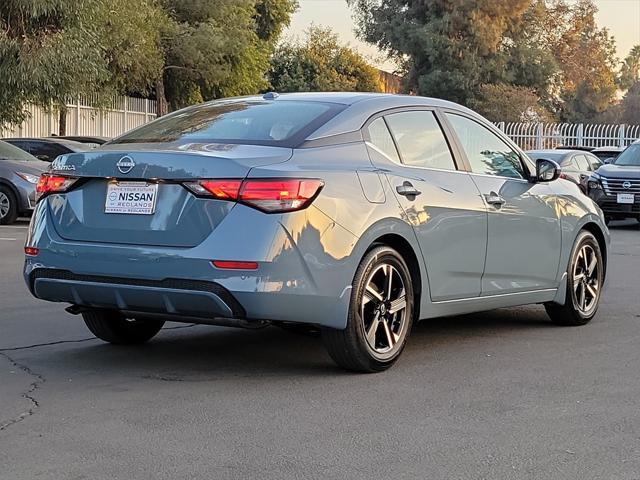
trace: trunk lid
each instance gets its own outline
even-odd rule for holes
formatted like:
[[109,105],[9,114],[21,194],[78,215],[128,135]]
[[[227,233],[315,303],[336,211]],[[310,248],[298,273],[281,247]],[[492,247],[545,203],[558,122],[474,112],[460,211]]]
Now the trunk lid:
[[[51,164],[51,173],[80,177],[79,184],[67,193],[51,195],[48,202],[55,229],[66,240],[154,246],[192,247],[197,245],[213,232],[234,206],[234,202],[195,197],[180,182],[201,179],[241,179],[246,177],[251,168],[285,162],[292,156],[290,148],[250,145],[193,144],[170,148],[165,145],[149,144],[129,145],[106,146],[91,151],[59,157]],[[152,214],[106,213],[107,193],[113,194],[113,185],[130,186],[133,181],[139,184],[157,185],[155,196],[155,208]]]

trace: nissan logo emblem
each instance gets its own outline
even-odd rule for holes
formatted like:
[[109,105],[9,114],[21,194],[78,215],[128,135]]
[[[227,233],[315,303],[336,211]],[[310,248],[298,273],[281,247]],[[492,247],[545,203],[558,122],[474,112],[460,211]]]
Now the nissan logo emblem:
[[631,187],[631,182],[627,181],[625,181],[622,185],[624,189],[630,189]]
[[131,157],[127,156],[122,156],[124,157],[120,158],[116,165],[119,171],[123,174],[127,174],[135,167],[135,163]]

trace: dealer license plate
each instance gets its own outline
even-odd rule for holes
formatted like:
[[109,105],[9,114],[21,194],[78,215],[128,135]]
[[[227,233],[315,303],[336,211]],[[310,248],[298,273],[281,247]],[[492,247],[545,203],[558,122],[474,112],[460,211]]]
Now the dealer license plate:
[[617,203],[624,204],[633,204],[635,200],[635,194],[620,193],[618,194],[617,195]]
[[146,182],[110,182],[108,185],[105,206],[105,213],[110,214],[122,214],[149,215],[154,214],[158,189],[158,184],[150,184]]

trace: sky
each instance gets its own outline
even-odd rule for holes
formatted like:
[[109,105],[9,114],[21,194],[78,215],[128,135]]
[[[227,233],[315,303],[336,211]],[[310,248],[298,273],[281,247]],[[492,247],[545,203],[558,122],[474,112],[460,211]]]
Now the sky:
[[[290,37],[301,36],[308,27],[313,23],[318,25],[329,26],[338,34],[341,40],[349,43],[372,61],[376,65],[384,69],[393,70],[393,64],[389,62],[378,52],[376,48],[357,39],[354,32],[354,24],[350,10],[347,6],[346,0],[299,0],[300,8],[294,15],[290,26],[284,34]],[[640,44],[640,0],[594,0],[599,9],[597,20],[600,26],[608,28],[617,41],[618,55],[622,60],[634,45]]]

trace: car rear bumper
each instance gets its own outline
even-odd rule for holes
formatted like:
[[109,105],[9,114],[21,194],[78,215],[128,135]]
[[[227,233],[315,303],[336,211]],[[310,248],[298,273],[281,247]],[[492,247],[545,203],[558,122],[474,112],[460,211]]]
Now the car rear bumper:
[[121,278],[90,275],[80,275],[64,270],[39,268],[32,271],[29,276],[29,288],[36,297],[58,302],[65,302],[80,306],[100,308],[116,308],[122,311],[156,313],[166,315],[179,315],[199,317],[204,319],[219,318],[246,318],[246,311],[225,288],[213,282],[193,281],[177,279],[167,279],[160,281]]
[[[234,209],[235,215],[246,215],[241,224],[251,226],[250,235],[245,231],[220,235],[218,230],[202,244],[192,248],[177,248],[64,241],[50,224],[45,202],[37,204],[26,245],[39,248],[38,256],[26,256],[24,271],[25,280],[32,294],[43,300],[67,303],[81,307],[111,309],[148,315],[170,316],[172,320],[199,323],[221,324],[220,319],[259,321],[265,320],[315,324],[335,328],[345,328],[351,290],[350,283],[357,266],[320,250],[316,236],[306,235],[296,241],[291,231],[303,231],[311,211],[288,215],[286,221],[278,216],[268,216],[246,207]],[[260,267],[256,270],[222,270],[214,267],[210,260],[235,260],[256,261]],[[313,221],[330,233],[330,220],[320,213]],[[340,232],[344,245],[352,244],[354,239]],[[314,249],[306,244],[307,239],[313,243]],[[235,222],[229,214],[229,223]]]

